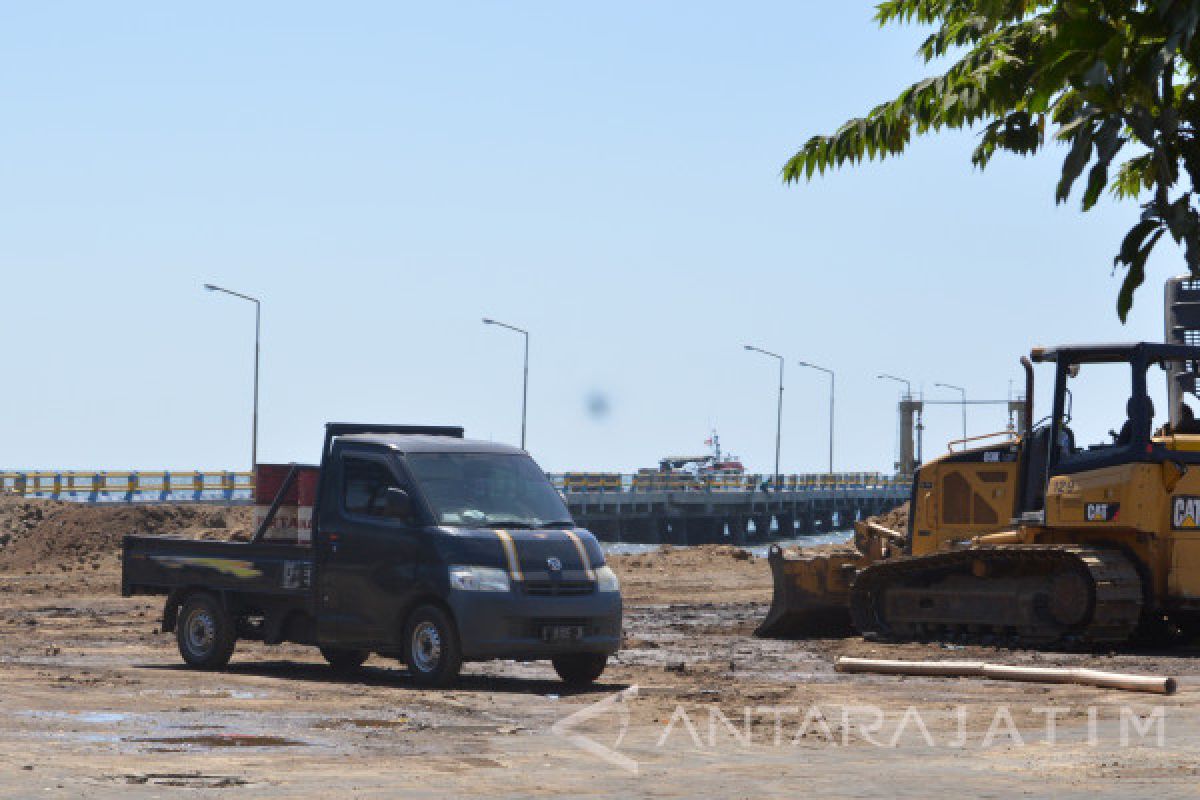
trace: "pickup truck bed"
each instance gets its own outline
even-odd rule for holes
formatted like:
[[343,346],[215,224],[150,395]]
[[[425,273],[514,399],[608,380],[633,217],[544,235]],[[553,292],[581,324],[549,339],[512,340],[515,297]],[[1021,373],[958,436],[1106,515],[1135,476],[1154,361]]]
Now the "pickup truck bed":
[[127,596],[138,594],[166,594],[186,586],[202,587],[211,591],[233,590],[237,592],[299,598],[308,606],[313,565],[311,547],[276,543],[224,542],[160,536],[126,536],[123,541],[122,595]]

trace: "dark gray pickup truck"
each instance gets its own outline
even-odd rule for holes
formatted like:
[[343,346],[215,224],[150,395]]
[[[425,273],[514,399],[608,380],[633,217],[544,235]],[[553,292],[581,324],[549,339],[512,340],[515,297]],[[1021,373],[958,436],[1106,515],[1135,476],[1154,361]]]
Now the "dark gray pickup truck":
[[588,684],[598,678],[621,641],[622,604],[618,583],[593,535],[574,525],[562,499],[533,460],[519,448],[462,438],[462,429],[380,425],[329,424],[326,432],[313,511],[311,546],[263,539],[297,472],[293,469],[251,542],[222,542],[163,537],[126,536],[123,546],[122,594],[166,596],[162,630],[175,633],[182,659],[197,668],[220,669],[228,663],[238,638],[315,645],[334,668],[355,669],[372,653],[403,659],[417,683],[443,686],[454,681],[464,661],[493,659],[550,660],[563,681]]

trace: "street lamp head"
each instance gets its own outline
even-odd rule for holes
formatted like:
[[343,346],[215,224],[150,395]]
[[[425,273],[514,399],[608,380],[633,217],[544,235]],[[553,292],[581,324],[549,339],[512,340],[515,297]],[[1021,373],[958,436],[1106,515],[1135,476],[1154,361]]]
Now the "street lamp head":
[[214,285],[206,282],[203,286],[204,289],[210,291],[218,291],[218,287]]
[[492,325],[496,324],[494,320],[486,317],[482,319],[483,324]]
[[781,362],[784,360],[783,356],[776,353],[757,346],[747,344],[743,346],[745,350],[755,352],[773,358],[780,360]]

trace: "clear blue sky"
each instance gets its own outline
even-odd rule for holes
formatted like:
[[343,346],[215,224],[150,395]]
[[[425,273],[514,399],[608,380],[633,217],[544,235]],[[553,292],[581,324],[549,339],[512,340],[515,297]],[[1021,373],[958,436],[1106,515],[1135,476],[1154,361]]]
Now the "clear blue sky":
[[[926,73],[913,51],[921,31],[876,28],[869,2],[692,2],[469,2],[8,4],[0,22],[0,339],[0,466],[33,468],[242,468],[248,460],[252,309],[200,289],[209,280],[264,300],[261,455],[264,460],[314,459],[325,420],[457,423],[476,436],[514,442],[519,437],[520,339],[479,322],[487,314],[532,330],[529,448],[546,469],[636,469],[667,453],[700,450],[712,426],[753,471],[771,469],[776,376],[771,361],[742,351],[747,341],[789,356],[783,442],[785,471],[822,469],[826,458],[825,377],[793,366],[804,358],[839,371],[838,467],[888,470],[896,450],[895,386],[874,380],[880,370],[907,376],[936,397],[935,380],[964,385],[973,397],[1005,397],[1021,354],[1040,342],[1161,337],[1161,280],[1183,268],[1173,245],[1162,248],[1128,326],[1115,317],[1111,258],[1136,208],[1105,206],[1086,216],[1052,198],[1061,151],[1031,161],[1002,156],[982,175],[969,165],[972,134],[922,140],[906,158],[787,188],[779,182],[780,165],[809,134],[826,131]],[[933,454],[959,429],[956,408],[930,410],[927,446]],[[976,431],[1002,428],[1002,412],[972,412]],[[599,396],[609,413],[589,413]]]

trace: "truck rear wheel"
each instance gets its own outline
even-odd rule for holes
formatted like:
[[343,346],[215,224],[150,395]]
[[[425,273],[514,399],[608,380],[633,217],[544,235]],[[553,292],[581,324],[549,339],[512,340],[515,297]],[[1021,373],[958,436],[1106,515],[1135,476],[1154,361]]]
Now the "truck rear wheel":
[[556,672],[565,684],[579,686],[588,685],[596,681],[602,674],[606,667],[608,656],[604,654],[582,653],[557,656],[551,659]]
[[227,665],[235,648],[236,636],[234,622],[217,598],[207,593],[196,593],[187,598],[180,609],[176,627],[176,635],[179,652],[186,663],[195,668],[210,670],[219,670]]
[[439,607],[432,605],[422,605],[412,612],[405,627],[404,653],[406,664],[415,682],[427,686],[448,686],[457,679],[462,663],[461,648],[456,627],[448,614]]
[[320,652],[327,662],[335,671],[346,672],[354,670],[362,666],[371,654],[365,650],[328,647],[320,647]]

